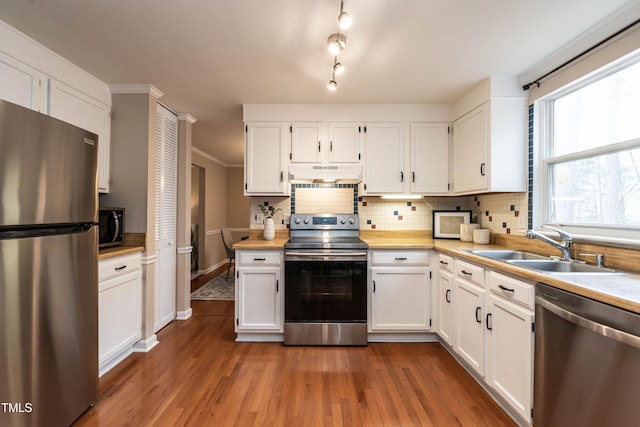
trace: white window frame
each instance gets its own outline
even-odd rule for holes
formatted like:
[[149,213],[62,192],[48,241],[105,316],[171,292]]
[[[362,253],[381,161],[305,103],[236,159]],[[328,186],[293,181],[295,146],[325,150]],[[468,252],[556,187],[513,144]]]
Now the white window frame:
[[534,152],[533,172],[534,176],[533,187],[533,227],[539,229],[543,225],[549,225],[561,228],[583,241],[604,244],[613,244],[636,248],[640,248],[640,225],[629,227],[617,226],[568,224],[550,221],[551,207],[551,164],[560,163],[633,148],[640,148],[640,138],[628,141],[620,142],[576,153],[552,157],[548,157],[553,137],[553,104],[555,100],[617,72],[640,61],[640,50],[634,54],[613,62],[535,101],[534,106],[534,126],[533,130]]

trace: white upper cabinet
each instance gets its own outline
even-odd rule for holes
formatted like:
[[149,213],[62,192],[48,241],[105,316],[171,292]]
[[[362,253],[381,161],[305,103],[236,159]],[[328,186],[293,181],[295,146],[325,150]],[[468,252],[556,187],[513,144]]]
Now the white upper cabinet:
[[405,168],[406,145],[405,140],[406,135],[404,123],[368,123],[365,128],[365,160],[363,186],[363,194],[371,195],[388,194],[404,194],[405,183],[408,178]]
[[364,195],[405,194],[449,194],[449,125],[439,123],[401,123],[367,123],[365,135],[365,159],[364,178],[362,187]]
[[360,155],[359,131],[362,127],[355,123],[339,123],[298,122],[290,124],[291,146],[290,159],[292,163],[358,163]]
[[491,192],[526,192],[526,161],[527,143],[526,124],[527,120],[526,97],[521,94],[515,83],[511,82],[506,83],[495,79],[487,79],[467,96],[460,104],[463,112],[453,124],[453,151],[452,155],[453,175],[453,194],[458,195]]
[[46,78],[43,74],[21,62],[14,59],[0,52],[0,99],[37,111],[42,112],[46,112]]
[[94,133],[98,135],[98,188],[100,192],[109,192],[109,172],[110,134],[110,106],[104,104],[76,89],[50,78],[49,83],[49,115]]
[[322,146],[324,141],[325,151],[329,149],[326,139],[326,126],[318,123],[310,123],[295,123],[290,126],[291,140],[291,148],[290,159],[292,163],[320,163],[323,157]]
[[440,123],[412,123],[411,128],[410,160],[411,164],[410,192],[424,194],[449,194],[449,125]]
[[5,100],[59,119],[94,133],[98,135],[98,191],[108,193],[109,173],[110,120],[111,96],[107,85],[63,58],[16,30],[0,21],[0,99]]
[[281,122],[262,122],[260,123],[246,123],[245,128],[245,195],[261,195],[272,196],[289,194],[289,184],[285,177],[288,165],[285,156],[289,131],[288,126]]
[[361,157],[360,152],[360,135],[362,130],[362,126],[356,123],[331,123],[328,125],[329,131],[329,144],[328,159],[329,163],[358,163]]

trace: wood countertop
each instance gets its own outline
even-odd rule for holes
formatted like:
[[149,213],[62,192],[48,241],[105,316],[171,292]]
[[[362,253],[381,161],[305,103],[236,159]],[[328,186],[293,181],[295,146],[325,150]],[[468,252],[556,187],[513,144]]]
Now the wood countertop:
[[[619,270],[619,274],[585,273],[576,274],[566,273],[558,274],[541,272],[512,265],[503,261],[495,260],[470,253],[468,250],[489,249],[514,249],[501,245],[478,245],[457,240],[432,239],[430,232],[416,231],[369,231],[361,230],[360,238],[368,244],[370,250],[394,249],[399,250],[422,250],[433,249],[500,272],[531,282],[539,282],[640,314],[640,273],[636,272]],[[288,238],[279,238],[269,241],[251,238],[234,244],[233,248],[237,250],[255,249],[260,250],[282,250]]]
[[98,260],[106,259],[127,254],[144,251],[144,246],[136,245],[121,245],[100,249],[99,251]]

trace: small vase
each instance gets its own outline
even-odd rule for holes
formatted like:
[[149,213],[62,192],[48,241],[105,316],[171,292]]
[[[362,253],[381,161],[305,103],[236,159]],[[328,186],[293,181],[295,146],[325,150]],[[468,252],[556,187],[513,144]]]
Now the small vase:
[[275,237],[275,228],[274,219],[272,218],[266,218],[264,222],[264,239],[267,240],[273,240]]

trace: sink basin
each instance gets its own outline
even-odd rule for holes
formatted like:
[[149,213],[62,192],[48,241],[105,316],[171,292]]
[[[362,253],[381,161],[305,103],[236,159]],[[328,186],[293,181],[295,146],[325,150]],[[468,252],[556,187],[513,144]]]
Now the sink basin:
[[515,266],[551,273],[617,273],[617,271],[607,268],[586,264],[556,260],[520,260],[513,259],[506,261]]
[[497,260],[549,260],[549,257],[543,256],[522,251],[514,250],[468,250],[468,252],[477,255]]

